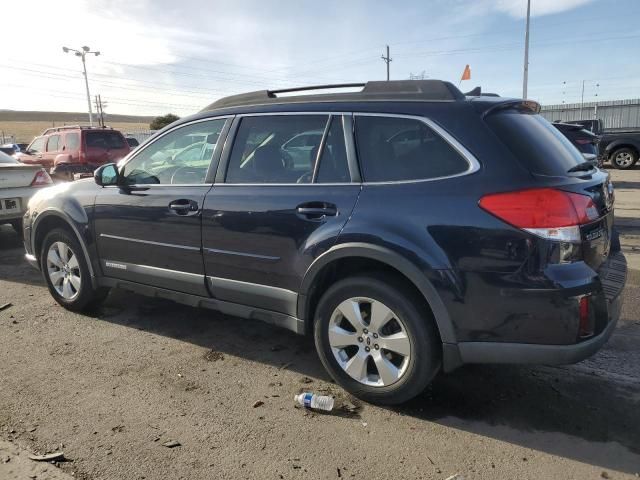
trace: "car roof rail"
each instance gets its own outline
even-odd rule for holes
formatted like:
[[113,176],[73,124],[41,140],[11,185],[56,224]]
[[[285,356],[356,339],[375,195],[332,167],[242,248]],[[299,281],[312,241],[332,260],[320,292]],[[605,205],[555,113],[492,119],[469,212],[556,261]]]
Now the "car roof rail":
[[[289,88],[272,90],[264,90],[234,95],[222,98],[205,107],[202,112],[239,106],[287,103],[316,102],[378,101],[430,101],[435,102],[465,100],[464,94],[450,82],[432,79],[426,80],[371,81],[364,83],[348,83]],[[279,96],[283,94],[321,90],[325,90],[362,87],[361,91],[353,92],[326,93],[289,96]]]
[[59,132],[65,130],[76,130],[80,129],[80,130],[103,129],[108,129],[113,130],[113,127],[104,125],[104,127],[100,126],[80,125],[66,125],[62,126],[56,127],[51,127],[46,129],[39,135],[44,135],[55,132]]

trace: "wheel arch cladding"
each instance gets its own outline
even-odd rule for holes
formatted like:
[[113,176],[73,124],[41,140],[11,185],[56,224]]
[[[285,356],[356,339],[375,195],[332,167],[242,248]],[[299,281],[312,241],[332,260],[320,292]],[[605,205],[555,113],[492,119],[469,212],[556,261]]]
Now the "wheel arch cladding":
[[[298,318],[303,319],[307,329],[311,328],[313,321],[313,314],[322,291],[318,291],[317,286],[323,284],[328,274],[335,271],[335,267],[350,261],[359,260],[362,267],[360,271],[375,270],[376,265],[394,271],[412,285],[425,301],[433,316],[441,339],[443,343],[457,343],[454,329],[447,310],[436,289],[423,272],[411,262],[397,253],[387,248],[375,245],[358,243],[336,245],[316,259],[308,269],[301,285],[297,308]],[[349,271],[350,275],[359,271]]]
[[640,153],[640,142],[637,143],[629,140],[618,140],[609,144],[605,149],[609,156],[613,156],[617,151],[626,148],[635,151],[637,157]]
[[80,232],[88,227],[88,222],[79,224],[67,215],[59,210],[51,208],[44,211],[39,214],[33,226],[33,231],[32,240],[33,252],[39,260],[40,251],[45,238],[52,229],[59,228],[65,229],[75,236],[82,249],[83,256],[87,264],[93,286],[96,287],[96,280],[92,264],[87,249],[85,240]]

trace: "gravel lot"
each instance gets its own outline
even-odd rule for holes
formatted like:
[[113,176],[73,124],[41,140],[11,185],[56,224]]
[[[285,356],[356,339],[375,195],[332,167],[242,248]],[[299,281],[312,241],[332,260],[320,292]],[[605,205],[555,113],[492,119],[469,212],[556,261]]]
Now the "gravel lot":
[[[326,376],[314,351],[313,341],[270,326],[115,290],[95,316],[73,314],[59,307],[49,295],[39,275],[24,262],[21,242],[9,227],[0,227],[0,305],[11,301],[12,306],[0,312],[0,479],[15,479],[150,479],[249,478],[272,479],[311,478],[421,478],[446,479],[456,474],[466,479],[636,478],[640,469],[640,271],[631,271],[621,321],[608,345],[592,359],[569,367],[468,366],[438,379],[422,396],[399,408],[378,408],[350,398]],[[635,270],[640,268],[640,169],[613,173],[617,186],[618,223],[623,233],[622,244]],[[294,407],[293,395],[305,389],[336,395],[338,408],[329,414],[313,413]],[[55,466],[27,461],[26,454],[63,450],[67,460]],[[162,444],[173,439],[182,445],[170,449]]]

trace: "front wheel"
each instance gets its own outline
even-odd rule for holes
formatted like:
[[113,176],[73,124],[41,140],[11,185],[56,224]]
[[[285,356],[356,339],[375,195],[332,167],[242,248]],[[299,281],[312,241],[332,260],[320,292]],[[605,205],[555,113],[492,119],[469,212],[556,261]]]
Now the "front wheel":
[[421,393],[439,370],[441,362],[441,343],[431,316],[417,295],[407,294],[407,288],[397,288],[402,284],[393,274],[385,277],[379,274],[346,278],[336,283],[325,293],[318,304],[314,327],[315,344],[322,363],[331,375],[343,388],[359,398],[372,403],[389,405],[402,403]]
[[94,289],[92,285],[88,266],[79,243],[75,236],[65,229],[54,229],[45,236],[40,256],[41,268],[50,293],[59,304],[72,311],[79,311],[88,309],[94,306],[106,296],[108,289]]
[[638,155],[637,152],[630,148],[622,148],[617,150],[611,155],[611,159],[612,163],[617,169],[621,169],[623,170],[632,168],[636,163],[638,159]]

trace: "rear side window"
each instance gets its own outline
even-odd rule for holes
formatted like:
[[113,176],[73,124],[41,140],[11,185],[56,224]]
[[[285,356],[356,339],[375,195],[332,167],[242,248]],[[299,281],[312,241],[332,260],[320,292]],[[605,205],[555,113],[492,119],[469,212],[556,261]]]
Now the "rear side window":
[[233,146],[226,177],[226,183],[294,184],[299,183],[311,183],[315,163],[323,132],[328,119],[327,115],[282,115],[280,116],[259,116],[242,118]]
[[365,182],[401,181],[412,180],[424,180],[451,176],[463,173],[470,169],[470,163],[443,138],[422,121],[409,118],[357,115],[355,124],[358,155]]
[[568,170],[585,161],[581,154],[561,132],[539,114],[527,113],[521,110],[503,110],[488,116],[486,122],[502,141],[523,164],[530,171],[537,174],[553,176],[565,176]]
[[52,135],[51,137],[50,135],[47,145],[47,152],[56,152],[59,150],[60,136],[61,135]]
[[85,134],[87,148],[95,147],[109,149],[118,149],[123,148],[127,145],[124,139],[120,133],[111,131],[87,131]]
[[79,146],[79,134],[77,133],[67,133],[65,136],[65,145],[67,150],[69,150],[73,151],[78,150]]

